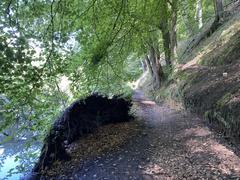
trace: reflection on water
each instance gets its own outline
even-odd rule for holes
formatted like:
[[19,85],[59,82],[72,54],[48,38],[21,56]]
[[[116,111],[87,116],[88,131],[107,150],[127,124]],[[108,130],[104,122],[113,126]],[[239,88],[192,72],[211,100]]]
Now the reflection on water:
[[[40,144],[35,144],[30,148],[26,149],[25,144],[26,146],[26,141],[22,140],[19,141],[13,141],[3,144],[0,145],[0,179],[16,180],[21,178],[20,177],[25,173],[30,171],[34,162],[35,160],[36,162],[36,156],[39,152],[39,150]],[[23,172],[19,173],[19,170]],[[11,176],[8,175],[12,174],[11,175]]]

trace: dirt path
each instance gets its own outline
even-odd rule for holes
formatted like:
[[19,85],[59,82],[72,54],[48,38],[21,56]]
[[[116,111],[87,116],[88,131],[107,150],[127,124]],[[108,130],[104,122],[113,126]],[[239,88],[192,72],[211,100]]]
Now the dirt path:
[[104,155],[84,162],[82,166],[75,171],[73,179],[107,179],[112,180],[117,179],[121,180],[134,179],[147,179],[145,180],[157,179],[240,179],[240,158],[235,150],[228,145],[223,140],[208,129],[200,119],[186,113],[178,112],[169,108],[164,104],[158,105],[151,101],[146,99],[140,91],[136,91],[134,98],[136,102],[137,111],[137,115],[142,118],[144,122],[144,126],[141,134],[125,145],[121,150]]

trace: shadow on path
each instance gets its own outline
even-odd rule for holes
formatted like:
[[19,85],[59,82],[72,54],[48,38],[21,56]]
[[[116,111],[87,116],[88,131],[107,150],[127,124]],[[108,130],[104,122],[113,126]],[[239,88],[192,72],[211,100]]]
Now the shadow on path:
[[137,115],[144,123],[141,133],[136,137],[130,140],[123,148],[116,152],[112,152],[96,158],[85,161],[82,166],[77,169],[73,174],[72,179],[105,179],[113,180],[142,179],[146,180],[157,179],[240,179],[240,157],[234,153],[231,147],[214,134],[200,119],[190,114],[170,109],[167,105],[163,104],[159,105],[145,97],[142,92],[137,90],[133,97]]

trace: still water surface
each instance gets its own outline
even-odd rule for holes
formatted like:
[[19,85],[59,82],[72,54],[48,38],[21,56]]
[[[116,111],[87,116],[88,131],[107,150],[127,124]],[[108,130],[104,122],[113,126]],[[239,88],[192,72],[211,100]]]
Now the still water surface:
[[[37,154],[39,153],[39,150],[40,144],[36,144],[27,150],[25,146],[26,142],[25,140],[19,140],[17,141],[12,141],[7,143],[1,144],[0,145],[0,180],[17,180],[21,178],[25,174],[30,171],[33,165],[36,160],[36,157],[33,157],[29,156],[29,152]],[[22,166],[26,168],[23,173],[19,173],[17,169]],[[13,174],[12,173],[10,177],[9,174],[10,171],[14,173]],[[18,159],[17,161],[15,160]]]

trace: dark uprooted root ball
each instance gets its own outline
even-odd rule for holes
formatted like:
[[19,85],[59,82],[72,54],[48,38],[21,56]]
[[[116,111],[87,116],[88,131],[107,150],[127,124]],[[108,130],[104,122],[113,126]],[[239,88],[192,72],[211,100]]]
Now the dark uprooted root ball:
[[127,100],[119,96],[115,96],[112,98],[105,97],[97,94],[93,94],[82,100],[78,100],[71,104],[55,122],[49,132],[44,141],[44,144],[41,151],[41,154],[38,161],[33,169],[33,172],[40,172],[50,167],[53,162],[57,160],[69,160],[70,156],[66,153],[65,145],[71,143],[76,140],[80,137],[86,134],[94,132],[99,126],[105,125],[111,123],[125,122],[130,120],[133,118],[130,114],[130,111],[132,104],[130,100]]

